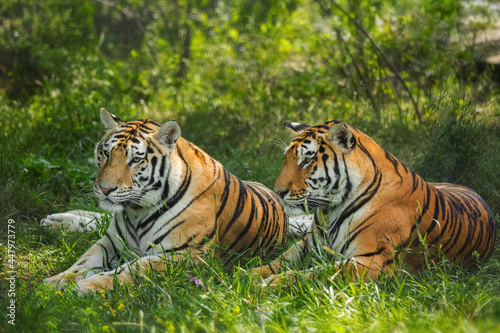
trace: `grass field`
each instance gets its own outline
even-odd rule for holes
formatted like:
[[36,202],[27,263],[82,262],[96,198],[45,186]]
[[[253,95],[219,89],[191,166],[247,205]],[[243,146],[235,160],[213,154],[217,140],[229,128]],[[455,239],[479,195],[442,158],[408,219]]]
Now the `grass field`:
[[[324,268],[315,280],[298,273],[296,279],[276,288],[263,287],[256,281],[251,280],[238,267],[207,256],[206,264],[192,265],[189,258],[179,264],[168,266],[167,271],[142,277],[141,286],[131,285],[120,286],[116,291],[107,291],[79,298],[73,290],[62,293],[41,284],[43,278],[67,268],[99,237],[99,231],[86,235],[78,233],[64,233],[40,228],[35,221],[17,221],[16,225],[15,296],[2,295],[2,323],[8,322],[6,305],[10,299],[15,299],[15,327],[7,324],[2,326],[3,331],[24,332],[127,332],[176,331],[202,332],[206,331],[273,332],[304,331],[340,332],[351,331],[411,331],[472,332],[498,331],[500,327],[500,263],[498,249],[488,264],[468,268],[450,267],[447,262],[440,263],[417,275],[403,273],[395,278],[385,277],[375,282],[353,282],[338,275],[328,260],[313,257],[303,266],[294,268],[299,272],[310,266],[319,264]],[[3,291],[10,287],[9,280],[1,282]],[[3,267],[2,277],[7,279],[9,267]],[[4,246],[2,256],[8,257]],[[249,262],[249,268],[257,262]]]
[[[157,332],[165,331],[182,332],[226,331],[231,332],[281,332],[298,331],[339,332],[362,331],[391,332],[398,331],[483,332],[500,330],[500,255],[498,248],[486,265],[474,265],[465,269],[450,265],[446,260],[428,268],[422,273],[413,275],[404,272],[398,277],[385,277],[375,282],[354,282],[339,275],[329,260],[319,255],[294,268],[298,273],[295,280],[286,282],[278,288],[264,287],[244,274],[245,270],[260,264],[257,260],[239,264],[235,261],[222,262],[208,253],[204,264],[193,265],[189,257],[179,264],[168,266],[166,272],[156,272],[140,278],[142,284],[120,286],[114,291],[105,291],[80,298],[73,289],[63,293],[42,285],[42,280],[69,267],[94,242],[99,238],[105,228],[105,220],[100,229],[89,234],[56,231],[39,227],[38,222],[41,217],[33,218],[23,215],[23,210],[30,211],[29,206],[38,205],[35,198],[6,218],[10,222],[2,224],[2,233],[15,230],[14,256],[10,262],[7,242],[2,247],[2,309],[0,330],[10,332]],[[236,157],[228,157],[228,164],[245,176],[265,182],[269,178],[267,169],[279,168],[280,160],[265,165],[267,158],[242,160],[236,156],[240,163],[231,163]],[[93,208],[90,193],[80,193],[81,197],[66,208]],[[302,272],[318,264],[323,268],[314,279],[306,277]],[[15,326],[10,325],[7,307],[15,299]],[[11,270],[16,270],[14,291],[9,279]]]

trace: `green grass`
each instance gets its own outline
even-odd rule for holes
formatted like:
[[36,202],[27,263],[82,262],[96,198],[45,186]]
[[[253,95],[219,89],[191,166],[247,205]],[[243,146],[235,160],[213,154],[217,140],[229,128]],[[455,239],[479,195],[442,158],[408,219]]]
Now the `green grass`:
[[[333,264],[323,257],[311,258],[306,265],[293,268],[299,272],[294,279],[276,288],[264,287],[237,267],[207,255],[204,263],[194,266],[189,258],[179,264],[167,265],[166,272],[153,272],[141,278],[141,285],[121,285],[114,291],[101,292],[81,298],[72,290],[62,293],[41,284],[42,279],[69,266],[99,237],[98,232],[86,235],[72,232],[68,233],[42,229],[34,223],[25,226],[16,233],[17,250],[16,309],[16,326],[5,325],[0,330],[10,332],[148,332],[159,331],[220,332],[277,332],[300,331],[340,332],[363,331],[390,332],[398,331],[415,332],[430,331],[453,332],[473,332],[498,331],[500,323],[500,266],[498,249],[488,264],[464,269],[457,266],[453,267],[444,262],[432,267],[420,274],[401,273],[398,277],[383,277],[377,282],[354,282],[337,274]],[[314,266],[319,262],[322,268],[312,280],[302,273],[307,266]],[[2,293],[2,309],[9,297]],[[8,319],[4,310],[0,319],[5,324]],[[258,264],[256,260],[248,262],[247,268]],[[2,289],[6,288],[6,281],[2,279]],[[202,281],[195,284],[193,277]]]
[[[278,288],[264,287],[243,272],[259,264],[257,259],[241,265],[243,269],[235,268],[236,262],[223,262],[207,253],[206,264],[193,265],[189,258],[179,264],[169,266],[165,272],[156,272],[141,278],[141,285],[121,285],[115,290],[79,298],[72,289],[62,294],[42,284],[43,279],[67,269],[101,236],[102,229],[90,234],[68,233],[41,228],[37,222],[47,214],[78,208],[96,210],[95,202],[90,191],[96,169],[87,161],[92,149],[77,146],[69,151],[80,149],[84,152],[74,158],[49,160],[35,154],[25,157],[20,168],[4,159],[7,185],[1,188],[4,215],[0,222],[2,233],[8,230],[7,219],[15,220],[16,310],[16,327],[9,325],[6,310],[0,312],[0,332],[156,332],[160,331],[191,332],[282,332],[299,331],[340,332],[363,331],[389,332],[400,331],[480,332],[500,330],[500,254],[498,248],[488,263],[464,269],[443,263],[420,274],[406,274],[373,282],[355,282],[338,276],[331,261],[320,256],[295,267],[295,271],[302,272],[318,264],[324,268],[312,279],[299,272],[296,280],[286,282]],[[388,143],[388,149],[428,174],[435,180],[446,177],[451,169],[461,175],[459,181],[472,184],[480,182],[483,196],[487,188],[498,188],[498,180],[491,176],[491,166],[497,163],[499,156],[495,148],[499,141],[492,140],[498,135],[495,126],[460,118],[435,119],[436,132],[429,131],[428,140],[419,140],[434,123],[408,126],[398,121],[385,124],[385,129],[363,124],[381,144]],[[281,145],[273,138],[250,150],[234,149],[225,142],[218,151],[215,142],[196,142],[224,164],[232,172],[244,179],[260,181],[271,187],[281,168]],[[5,239],[0,254],[3,259],[0,271],[0,308],[5,310],[12,297],[8,297],[8,255]],[[438,142],[446,142],[450,136],[461,153],[445,148]],[[482,150],[473,150],[476,155],[464,160],[464,152],[479,145]],[[488,200],[498,213],[498,202],[493,192]],[[439,169],[439,159],[450,161],[449,167]],[[281,128],[276,136],[289,140]],[[194,278],[202,281],[202,287],[193,282]],[[432,135],[436,135],[439,141],[431,141]]]
[[[432,267],[420,274],[406,274],[373,282],[354,282],[338,276],[331,261],[320,256],[294,268],[298,273],[318,264],[324,268],[312,279],[299,273],[296,280],[286,282],[278,288],[264,287],[243,272],[259,264],[257,260],[241,264],[242,270],[234,268],[235,262],[226,263],[207,254],[206,264],[192,265],[189,258],[179,264],[169,266],[165,272],[157,272],[141,278],[141,285],[123,285],[112,291],[79,297],[71,290],[61,293],[43,285],[43,279],[67,269],[99,238],[102,230],[90,234],[68,233],[41,228],[37,223],[47,214],[79,208],[95,211],[96,207],[90,190],[96,170],[88,161],[92,150],[75,144],[68,151],[81,151],[64,159],[46,159],[38,154],[22,158],[22,168],[15,163],[19,157],[3,158],[5,186],[0,187],[3,216],[0,220],[2,235],[7,231],[7,219],[15,220],[16,310],[16,327],[8,324],[7,310],[0,311],[0,332],[156,332],[160,331],[191,332],[290,332],[299,331],[340,332],[363,331],[390,332],[398,331],[407,332],[437,331],[444,332],[471,332],[500,331],[500,253],[497,246],[492,258],[484,264],[467,268],[451,267],[445,263]],[[458,125],[452,117],[435,120],[436,132],[425,130],[433,127],[431,120],[421,125],[397,121],[387,122],[382,126],[368,119],[354,124],[368,132],[392,152],[429,175],[433,181],[446,177],[451,170],[460,175],[458,183],[466,183],[482,192],[498,214],[498,178],[492,177],[498,170],[491,167],[499,160],[496,125],[459,118]],[[289,137],[280,128],[274,137],[249,150],[234,149],[227,143],[222,143],[219,150],[214,142],[194,141],[218,159],[232,172],[244,179],[260,181],[271,187],[280,170],[282,149],[276,137],[286,142]],[[0,308],[5,310],[12,297],[9,296],[7,240],[2,237],[0,277]],[[454,139],[454,150],[443,147],[439,142],[447,142],[447,134]],[[452,162],[445,168],[439,169],[439,159]],[[471,148],[474,153],[463,158],[466,150]],[[202,287],[192,281],[193,277],[202,281]],[[455,108],[458,114],[466,108]]]

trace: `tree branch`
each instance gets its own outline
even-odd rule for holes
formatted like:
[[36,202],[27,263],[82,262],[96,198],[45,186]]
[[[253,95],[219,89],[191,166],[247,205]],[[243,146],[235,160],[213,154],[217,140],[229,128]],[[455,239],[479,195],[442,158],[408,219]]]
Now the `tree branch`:
[[418,107],[418,105],[409,89],[406,84],[406,83],[399,73],[399,72],[385,54],[371,37],[361,23],[356,19],[351,17],[339,4],[332,0],[331,3],[341,11],[355,26],[358,30],[362,32],[385,61],[393,73],[401,83],[404,89],[407,93],[412,103],[416,113],[419,120],[422,120],[422,115]]

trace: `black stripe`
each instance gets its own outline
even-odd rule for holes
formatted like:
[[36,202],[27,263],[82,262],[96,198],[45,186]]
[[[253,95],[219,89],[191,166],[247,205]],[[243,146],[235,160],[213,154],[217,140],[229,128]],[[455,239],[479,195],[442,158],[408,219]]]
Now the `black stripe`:
[[231,220],[228,223],[226,227],[221,236],[224,236],[233,225],[238,219],[242,213],[245,207],[245,203],[247,199],[248,193],[245,188],[243,183],[239,178],[235,177],[235,184],[237,184],[239,189],[238,198]]
[[378,169],[375,169],[375,175],[372,181],[368,187],[342,212],[337,220],[331,226],[329,232],[329,239],[336,239],[341,226],[345,221],[368,202],[376,195],[381,184],[382,179],[382,175]]
[[[249,186],[248,190],[253,192],[253,196],[256,196],[259,201],[260,205],[259,205],[262,210],[261,215],[262,213],[262,218],[260,222],[261,224],[259,229],[253,239],[247,245],[248,248],[253,248],[256,244],[256,242],[261,241],[262,237],[263,228],[268,230],[271,221],[268,220],[269,214],[268,206],[266,200],[261,192],[256,188],[252,186]],[[256,217],[258,219],[258,212]],[[265,246],[262,247],[265,248]]]
[[[221,176],[220,171],[217,176],[208,187],[192,199],[185,207],[169,220],[169,222],[173,221],[174,220],[188,208],[192,205],[193,202],[197,200],[202,196],[219,180]],[[157,234],[165,228],[168,224],[168,223],[163,225],[160,229],[155,232],[155,236]],[[151,227],[146,230],[142,232],[140,238],[141,238],[149,231]]]
[[379,249],[373,252],[370,252],[356,255],[356,257],[370,257],[378,255],[382,253],[385,249],[382,247],[379,248]]
[[[153,240],[152,244],[157,245],[163,241],[174,229],[183,224],[187,221],[185,220],[183,220],[179,222],[171,228],[169,229],[164,233],[155,239]],[[151,243],[146,250],[146,252],[150,250],[152,247]]]
[[[103,252],[102,263],[102,267],[106,268],[107,269],[111,269],[111,264],[109,261],[109,254],[107,249],[104,245],[100,244],[99,244],[101,249],[104,253]],[[107,237],[107,235],[104,236]]]
[[176,150],[180,158],[183,162],[185,166],[186,170],[183,181],[181,185],[177,191],[166,203],[168,207],[173,207],[182,199],[186,192],[191,182],[192,174],[191,168],[189,166],[184,158],[180,149],[176,145]]
[[156,156],[153,156],[151,159],[150,163],[151,167],[150,178],[148,184],[149,185],[151,185],[155,180],[155,170],[157,165],[158,159]]
[[[137,237],[137,230],[132,229],[132,225],[129,220],[126,214],[124,214],[126,213],[122,214],[124,218],[124,223],[127,229],[129,237],[130,235],[137,246],[141,245]],[[128,241],[128,237],[124,240]]]
[[231,174],[230,174],[224,169],[223,168],[224,178],[224,189],[220,199],[220,204],[219,209],[216,214],[216,224],[226,205],[227,201],[229,197],[230,192],[231,178]]
[[[261,247],[264,248],[268,248],[274,246],[278,240],[281,241],[284,236],[284,232],[281,231],[289,229],[280,229],[280,222],[279,213],[277,209],[280,205],[280,204],[276,197],[265,187],[260,187],[261,191],[263,195],[267,199],[264,204],[267,208],[267,216],[271,219],[266,223],[266,227],[261,234],[264,241]],[[286,221],[281,221],[284,223]]]
[[345,202],[350,194],[351,194],[352,189],[352,185],[351,180],[349,174],[349,169],[345,160],[345,154],[342,154],[342,158],[344,166],[344,171],[346,175],[345,178],[345,182],[346,182],[345,186],[345,190],[342,196],[342,202]]
[[403,178],[400,173],[398,169],[398,167],[400,164],[399,160],[396,158],[394,156],[383,149],[381,148],[385,153],[385,156],[388,161],[393,165],[394,169],[399,177],[400,179],[400,184],[404,183],[403,182]]
[[253,196],[250,196],[251,202],[251,212],[248,220],[244,228],[240,233],[234,242],[231,246],[232,250],[236,244],[240,244],[240,240],[244,237],[250,228],[253,222],[256,208],[255,202]]
[[118,263],[119,262],[122,260],[122,251],[117,248],[114,243],[113,238],[109,235],[108,231],[105,235],[109,240],[112,246],[113,250],[114,253],[112,258],[108,258],[108,265],[111,267],[115,268],[112,264],[113,259],[117,258],[116,259]]
[[167,157],[165,156],[161,156],[161,162],[160,168],[159,170],[160,172],[159,177],[163,179],[165,172],[165,166]]

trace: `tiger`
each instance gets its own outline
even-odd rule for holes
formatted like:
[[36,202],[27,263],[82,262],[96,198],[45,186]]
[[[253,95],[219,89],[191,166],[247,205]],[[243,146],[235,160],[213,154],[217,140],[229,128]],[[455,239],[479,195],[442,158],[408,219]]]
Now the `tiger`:
[[[68,269],[44,280],[46,284],[64,290],[69,285],[76,285],[79,295],[103,289],[114,290],[114,279],[120,284],[137,280],[135,272],[145,273],[151,269],[158,271],[165,270],[166,261],[173,263],[183,260],[188,254],[196,264],[203,260],[203,254],[215,248],[214,256],[221,258],[232,252],[247,257],[255,256],[284,242],[288,231],[288,221],[279,197],[270,189],[259,183],[243,181],[227,171],[223,166],[198,147],[181,136],[181,129],[177,122],[171,120],[161,125],[148,119],[126,122],[102,108],[99,116],[108,131],[95,147],[95,155],[98,171],[93,190],[101,208],[111,214],[109,225],[104,235]],[[100,213],[82,211],[73,211],[65,213],[49,215],[42,224],[51,227],[61,224],[72,230],[95,231],[95,220],[103,217]]]
[[[478,259],[483,262],[492,255],[496,233],[496,227],[493,214],[486,202],[474,191],[465,187],[448,183],[432,183],[426,181],[375,142],[372,138],[345,122],[333,120],[315,126],[299,123],[284,122],[284,126],[295,136],[285,149],[284,166],[275,183],[274,189],[283,201],[286,213],[290,216],[314,213],[313,221],[306,235],[280,257],[265,266],[254,268],[251,274],[261,277],[266,284],[275,285],[290,277],[297,271],[287,270],[292,262],[300,263],[308,253],[315,251],[326,254],[336,271],[356,280],[378,280],[383,273],[392,276],[399,271],[418,272],[424,270],[426,255],[430,263],[443,259],[453,263],[467,265]],[[305,274],[314,279],[316,270],[322,267],[314,267]]]

